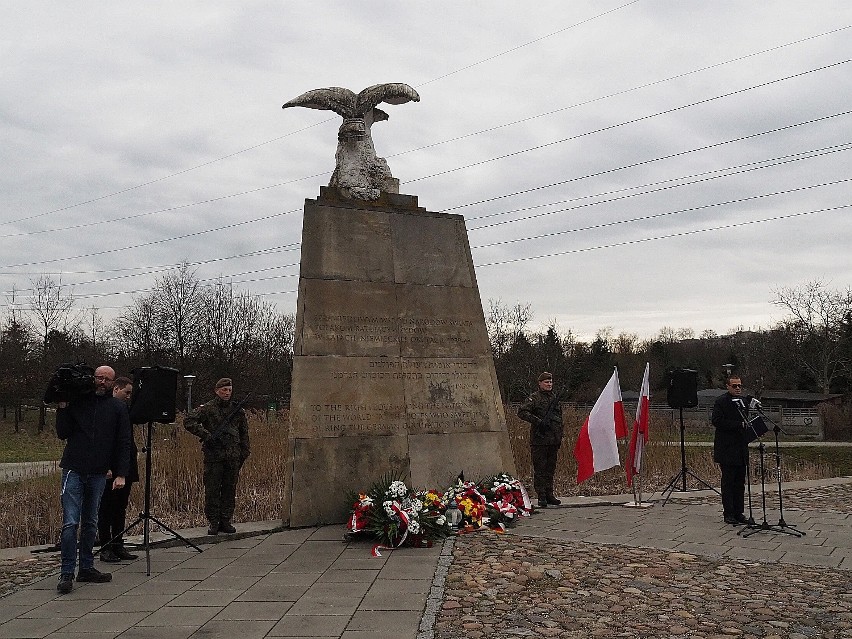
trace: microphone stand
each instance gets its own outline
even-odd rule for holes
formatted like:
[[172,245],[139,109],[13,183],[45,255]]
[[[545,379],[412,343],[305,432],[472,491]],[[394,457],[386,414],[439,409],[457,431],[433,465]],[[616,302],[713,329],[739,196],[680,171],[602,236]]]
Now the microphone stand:
[[[759,466],[760,470],[762,507],[763,517],[762,524],[756,525],[754,520],[751,516],[751,502],[750,505],[750,517],[749,521],[744,528],[737,533],[745,538],[759,531],[769,531],[774,529],[769,525],[766,516],[765,476],[765,468],[764,464],[765,450],[764,442],[761,440],[758,445],[760,462]],[[752,424],[750,428],[756,433]]]
[[[738,534],[746,538],[758,532],[778,532],[801,537],[804,533],[786,525],[783,521],[783,509],[779,525],[773,526],[768,523],[766,516],[765,471],[764,461],[765,455],[765,443],[761,440],[759,441],[760,461],[761,487],[763,518],[762,524],[755,525],[752,519]],[[775,426],[776,460],[776,472],[778,479],[779,501],[781,498],[780,446],[778,440],[778,433],[781,429],[770,419]],[[755,429],[753,421],[747,420],[748,425],[756,439],[760,437]],[[743,416],[747,419],[748,409]],[[767,418],[760,410],[761,417]]]
[[[745,525],[748,529],[754,527],[756,524],[753,514],[750,469],[750,454],[748,446],[746,444],[745,453],[746,479],[746,485],[748,501],[749,516]],[[748,422],[748,411],[742,401],[737,398],[733,401],[744,424]]]
[[785,521],[783,513],[782,476],[781,455],[780,451],[779,434],[784,432],[779,424],[764,414],[762,410],[758,407],[758,411],[762,418],[770,422],[773,426],[775,447],[776,474],[778,486],[779,516],[779,521],[775,528],[780,529],[779,531],[799,537],[806,535],[806,533],[788,525]]

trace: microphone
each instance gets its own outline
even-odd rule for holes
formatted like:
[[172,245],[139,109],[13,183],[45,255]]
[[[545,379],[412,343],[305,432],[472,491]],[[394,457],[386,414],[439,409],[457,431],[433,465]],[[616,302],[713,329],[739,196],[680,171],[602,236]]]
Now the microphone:
[[756,398],[752,397],[750,401],[749,408],[749,409],[754,410],[759,410],[763,407],[762,406],[761,402]]

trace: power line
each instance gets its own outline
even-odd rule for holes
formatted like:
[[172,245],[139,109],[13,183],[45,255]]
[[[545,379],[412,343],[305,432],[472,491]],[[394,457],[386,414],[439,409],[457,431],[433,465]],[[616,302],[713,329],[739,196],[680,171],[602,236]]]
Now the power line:
[[[446,208],[441,212],[447,212],[459,209],[542,190],[612,173],[690,154],[787,130],[852,114],[852,110],[823,116],[809,120],[727,140],[638,162],[626,165],[556,182],[538,186],[453,207]],[[488,215],[465,218],[470,221],[486,218]]]
[[[851,110],[780,127],[766,131],[651,159],[566,180],[530,188],[516,192],[444,209],[443,213],[466,207],[514,196],[603,175],[721,146],[748,139],[849,114]],[[475,164],[448,170],[435,175],[441,175],[537,149],[621,126],[706,102],[761,86],[781,81],[848,62],[851,60],[830,65],[738,91],[667,110],[622,123],[587,132],[514,153],[483,161]],[[273,188],[322,174],[315,175],[299,179],[188,204],[107,220],[85,223],[68,227],[51,229],[0,236],[2,238],[32,235],[64,230],[74,229],[127,220],[213,202]],[[183,235],[119,249],[46,261],[0,266],[0,268],[11,268],[65,261],[151,245],[188,237],[194,234]],[[247,224],[269,219],[270,215],[245,221],[231,226]],[[230,225],[196,232],[196,235],[227,229]],[[282,215],[299,211],[295,209],[277,215]],[[467,218],[470,220],[483,219],[480,217]],[[415,181],[427,178],[416,178]]]
[[[746,140],[851,114],[852,110],[816,118],[740,137],[650,159],[541,186],[476,202],[481,203],[503,199],[517,194],[524,193],[578,181],[627,169],[681,156]],[[1,268],[15,268],[23,266],[34,266],[65,261],[135,249],[226,229],[265,220],[270,218],[297,212],[300,209],[293,209],[285,212],[210,229],[135,245],[92,253],[48,260],[2,266]],[[444,209],[449,211],[471,205],[472,203]],[[467,218],[471,220],[483,219],[491,216],[489,215]],[[475,227],[470,230],[476,230],[484,227]],[[231,258],[215,258],[218,260]]]
[[642,89],[647,88],[709,70],[778,50],[814,39],[846,30],[852,28],[852,24],[842,27],[787,43],[747,54],[671,76],[625,89],[549,111],[506,123],[418,147],[387,156],[391,158],[461,140],[523,123],[608,99]]
[[[625,195],[566,208],[558,209],[536,214],[493,223],[471,228],[470,232],[528,220],[550,215],[614,202],[692,185],[732,176],[782,165],[801,160],[847,150],[852,150],[852,145],[848,147],[805,157],[792,159],[763,166],[750,167],[741,170],[672,185],[667,185],[660,188]],[[547,206],[552,206],[561,202],[533,206],[492,215],[500,215]],[[576,201],[606,195],[605,193],[595,195],[578,197],[564,202]],[[615,190],[611,193],[616,193],[645,187],[638,186]],[[672,180],[666,180],[661,183],[671,182]],[[800,188],[813,188],[813,186],[808,186]],[[675,178],[675,180],[688,178]],[[656,184],[646,185],[651,186]]]
[[575,249],[540,255],[515,258],[476,265],[477,268],[481,268],[566,255],[586,252],[603,249],[620,247],[647,242],[682,237],[702,233],[723,230],[764,223],[778,221],[820,213],[839,210],[852,207],[852,203],[839,206],[820,209],[804,212],[775,216],[769,218],[733,223],[719,226],[680,232],[628,241]]
[[[848,178],[839,180],[757,195],[697,206],[688,208],[636,217],[628,219],[600,223],[583,227],[552,232],[533,236],[497,241],[472,247],[472,250],[515,243],[519,242],[558,236],[572,233],[598,229],[636,222],[668,217],[685,213],[766,198],[850,182],[852,178]],[[597,202],[590,205],[600,204],[605,202]]]
[[618,11],[638,2],[640,0],[632,0],[632,1],[615,8],[596,15],[592,17],[573,24],[546,35],[525,43],[471,64],[423,83],[415,86],[420,87],[443,79],[472,68],[481,64],[488,62],[546,39],[564,32],[575,27],[582,25],[609,14]]
[[[130,187],[74,204],[58,208],[38,214],[7,221],[0,222],[0,226],[34,219],[79,207],[145,187],[208,166],[244,153],[281,140],[325,123],[332,121],[336,118],[329,118],[283,135],[251,146],[215,159]],[[640,1],[632,1],[544,36],[535,39],[446,74],[417,85],[421,87],[474,67],[548,38],[580,25],[587,23]],[[325,172],[316,175],[294,180],[299,181],[329,173]]]
[[654,113],[564,138],[476,162],[405,181],[403,184],[408,184],[448,174],[535,151],[603,132],[608,131],[693,107],[761,88],[821,71],[852,62],[852,58],[837,62],[748,87]]
[[275,218],[299,211],[301,209],[293,209],[291,210],[277,213],[262,217],[240,222],[237,222],[223,226],[152,241],[114,249],[110,249],[79,255],[32,262],[9,265],[5,265],[0,268],[14,268],[20,266],[30,266],[54,263],[120,252],[165,243],[176,240],[188,238],[237,227],[257,222]]
[[[55,272],[36,271],[32,272],[0,272],[0,275],[64,275],[110,273],[130,271],[147,271],[142,273],[138,273],[130,276],[145,275],[149,269],[165,269],[178,267],[185,262],[167,264],[126,267],[111,269],[101,269],[77,271],[64,270]],[[259,249],[240,254],[191,262],[187,262],[188,266],[195,266],[234,259],[238,259],[297,249],[301,246],[299,242]],[[17,289],[21,290],[31,290],[29,289]]]
[[[729,64],[843,31],[852,28],[852,24],[758,51],[633,87],[543,113],[419,147],[388,156],[395,157],[472,137],[600,101]],[[332,120],[330,118],[275,138],[251,146],[241,150],[159,178],[75,204],[34,215],[0,222],[0,226],[27,221],[92,203],[160,182],[216,163],[286,138]],[[118,221],[209,203],[223,199],[235,197],[323,176],[330,172],[324,172],[288,181],[207,200],[158,210],[117,219],[90,223],[86,225],[74,226],[38,231],[31,234],[79,228],[96,224]],[[634,3],[630,3],[536,39],[416,86],[422,86],[478,65],[542,40],[584,23],[625,7]],[[29,233],[4,235],[0,237],[13,237]]]

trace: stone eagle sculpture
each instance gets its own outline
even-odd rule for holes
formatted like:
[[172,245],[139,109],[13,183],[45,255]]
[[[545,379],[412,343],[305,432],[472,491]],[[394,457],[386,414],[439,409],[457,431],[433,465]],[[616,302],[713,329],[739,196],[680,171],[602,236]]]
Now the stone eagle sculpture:
[[378,103],[403,104],[411,101],[419,102],[420,98],[417,92],[405,83],[386,83],[368,87],[357,94],[348,89],[339,87],[322,88],[309,91],[285,103],[282,108],[298,106],[333,111],[344,118],[338,132],[338,144],[335,157],[336,166],[328,186],[338,188],[345,198],[377,201],[381,191],[399,193],[399,181],[393,177],[385,159],[377,157],[371,135],[371,124],[389,119],[389,115],[377,107]]

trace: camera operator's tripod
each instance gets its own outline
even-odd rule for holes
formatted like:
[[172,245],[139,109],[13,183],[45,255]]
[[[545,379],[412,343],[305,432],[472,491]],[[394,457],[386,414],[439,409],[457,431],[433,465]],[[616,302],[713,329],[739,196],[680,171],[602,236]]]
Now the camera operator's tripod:
[[107,547],[126,533],[140,523],[144,523],[143,530],[143,547],[146,553],[147,575],[151,575],[150,546],[150,522],[152,521],[175,537],[196,550],[202,552],[201,548],[182,536],[155,517],[150,513],[151,498],[152,449],[153,422],[147,422],[146,444],[144,450],[146,459],[145,464],[146,471],[145,478],[144,501],[144,508],[137,518],[120,533],[106,543],[102,543],[101,550]]
[[719,491],[693,473],[686,465],[685,440],[685,429],[683,417],[683,407],[680,407],[680,437],[681,467],[680,471],[672,477],[664,489],[661,494],[665,496],[660,506],[664,506],[674,490],[679,480],[682,482],[682,493],[691,490],[687,485],[687,476],[691,477],[706,488],[715,491],[719,495]]

